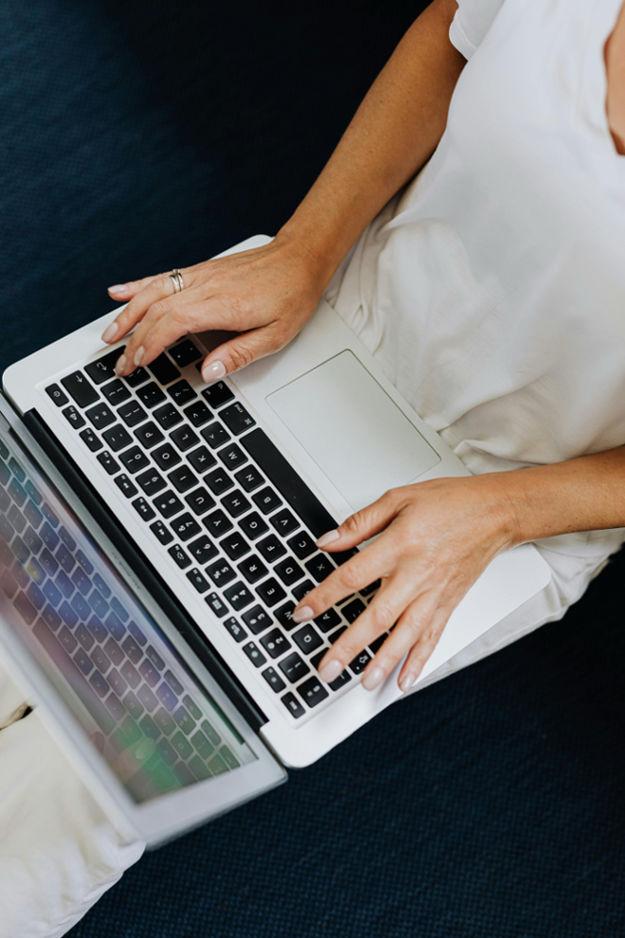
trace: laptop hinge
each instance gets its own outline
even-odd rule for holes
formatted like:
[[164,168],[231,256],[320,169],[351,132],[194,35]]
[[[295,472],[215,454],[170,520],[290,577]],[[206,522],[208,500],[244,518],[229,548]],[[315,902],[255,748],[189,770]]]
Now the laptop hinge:
[[38,413],[33,408],[20,417],[27,429],[61,473],[82,504],[99,525],[151,596],[160,607],[254,731],[258,731],[269,720],[229,667],[218,654],[194,621],[178,601],[170,588],[131,537],[71,457],[53,435]]

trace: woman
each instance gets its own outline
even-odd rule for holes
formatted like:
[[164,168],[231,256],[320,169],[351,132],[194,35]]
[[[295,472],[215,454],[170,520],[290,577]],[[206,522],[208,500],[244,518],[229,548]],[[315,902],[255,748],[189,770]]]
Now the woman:
[[109,288],[110,296],[129,303],[102,337],[110,343],[135,330],[117,367],[121,375],[149,362],[184,333],[216,328],[243,332],[212,351],[202,367],[205,380],[211,382],[283,347],[299,332],[324,293],[369,348],[410,403],[446,440],[475,476],[423,482],[392,490],[321,538],[319,545],[331,552],[350,548],[378,533],[373,542],[309,593],[297,606],[293,618],[302,622],[379,577],[383,583],[371,605],[326,654],[319,672],[329,682],[379,634],[398,623],[362,676],[364,687],[376,688],[405,657],[398,679],[403,690],[412,688],[456,604],[497,552],[525,541],[535,541],[553,570],[552,584],[499,631],[499,644],[566,611],[625,538],[625,284],[623,269],[625,173],[625,16],[618,1],[553,0],[530,4],[515,0],[439,0],[435,0],[409,30],[370,91],[321,176],[270,245],[237,256],[204,262],[183,271],[184,290],[173,297],[171,277],[161,275]]

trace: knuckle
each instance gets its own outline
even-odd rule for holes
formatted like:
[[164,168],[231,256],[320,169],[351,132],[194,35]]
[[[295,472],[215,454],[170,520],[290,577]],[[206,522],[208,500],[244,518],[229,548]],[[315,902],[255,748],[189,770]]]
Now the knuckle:
[[169,302],[161,298],[150,305],[147,316],[152,320],[159,318],[167,313],[169,309]]
[[253,352],[246,346],[233,346],[229,351],[229,359],[231,367],[231,370],[239,370],[250,364],[253,360]]
[[342,528],[348,533],[356,533],[359,531],[362,521],[362,513],[358,511],[348,517],[343,523]]
[[341,581],[344,586],[351,591],[357,589],[361,579],[359,576],[357,567],[348,563],[341,568]]
[[369,612],[371,623],[377,634],[382,631],[387,629],[394,620],[393,614],[390,606],[385,600],[380,600],[371,605]]

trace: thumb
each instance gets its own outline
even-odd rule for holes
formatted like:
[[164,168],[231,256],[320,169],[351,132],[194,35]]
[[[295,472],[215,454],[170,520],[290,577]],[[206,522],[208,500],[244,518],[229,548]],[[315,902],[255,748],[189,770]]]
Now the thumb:
[[390,491],[377,500],[347,517],[339,527],[322,535],[317,541],[317,546],[330,552],[341,551],[354,547],[377,534],[386,528],[397,512],[397,506]]
[[201,371],[203,380],[209,384],[243,368],[258,359],[278,350],[282,347],[275,334],[268,325],[239,334],[215,348],[204,360]]

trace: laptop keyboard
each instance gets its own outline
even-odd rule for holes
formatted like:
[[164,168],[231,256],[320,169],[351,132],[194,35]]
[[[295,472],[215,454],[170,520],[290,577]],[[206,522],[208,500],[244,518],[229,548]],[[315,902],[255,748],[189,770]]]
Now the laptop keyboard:
[[337,524],[260,427],[227,382],[204,386],[198,368],[203,354],[188,337],[146,366],[121,379],[114,374],[114,366],[123,349],[118,348],[45,388],[92,458],[96,459],[164,551],[161,572],[167,580],[167,567],[182,571],[195,591],[202,596],[240,652],[242,666],[258,671],[293,719],[299,720],[312,710],[319,710],[353,684],[383,640],[359,654],[336,680],[326,685],[315,669],[328,648],[362,611],[376,589],[377,583],[346,599],[311,623],[297,626],[290,617],[296,602],[356,551],[331,556],[317,551],[314,540]]
[[[64,676],[99,727],[114,763],[124,752],[127,767],[138,774],[126,782],[140,800],[236,768],[241,764],[214,724],[210,708],[189,679],[166,643],[133,620],[123,599],[115,594],[114,581],[105,579],[82,550],[18,461],[0,440],[0,588]],[[128,750],[134,760],[128,763]]]

